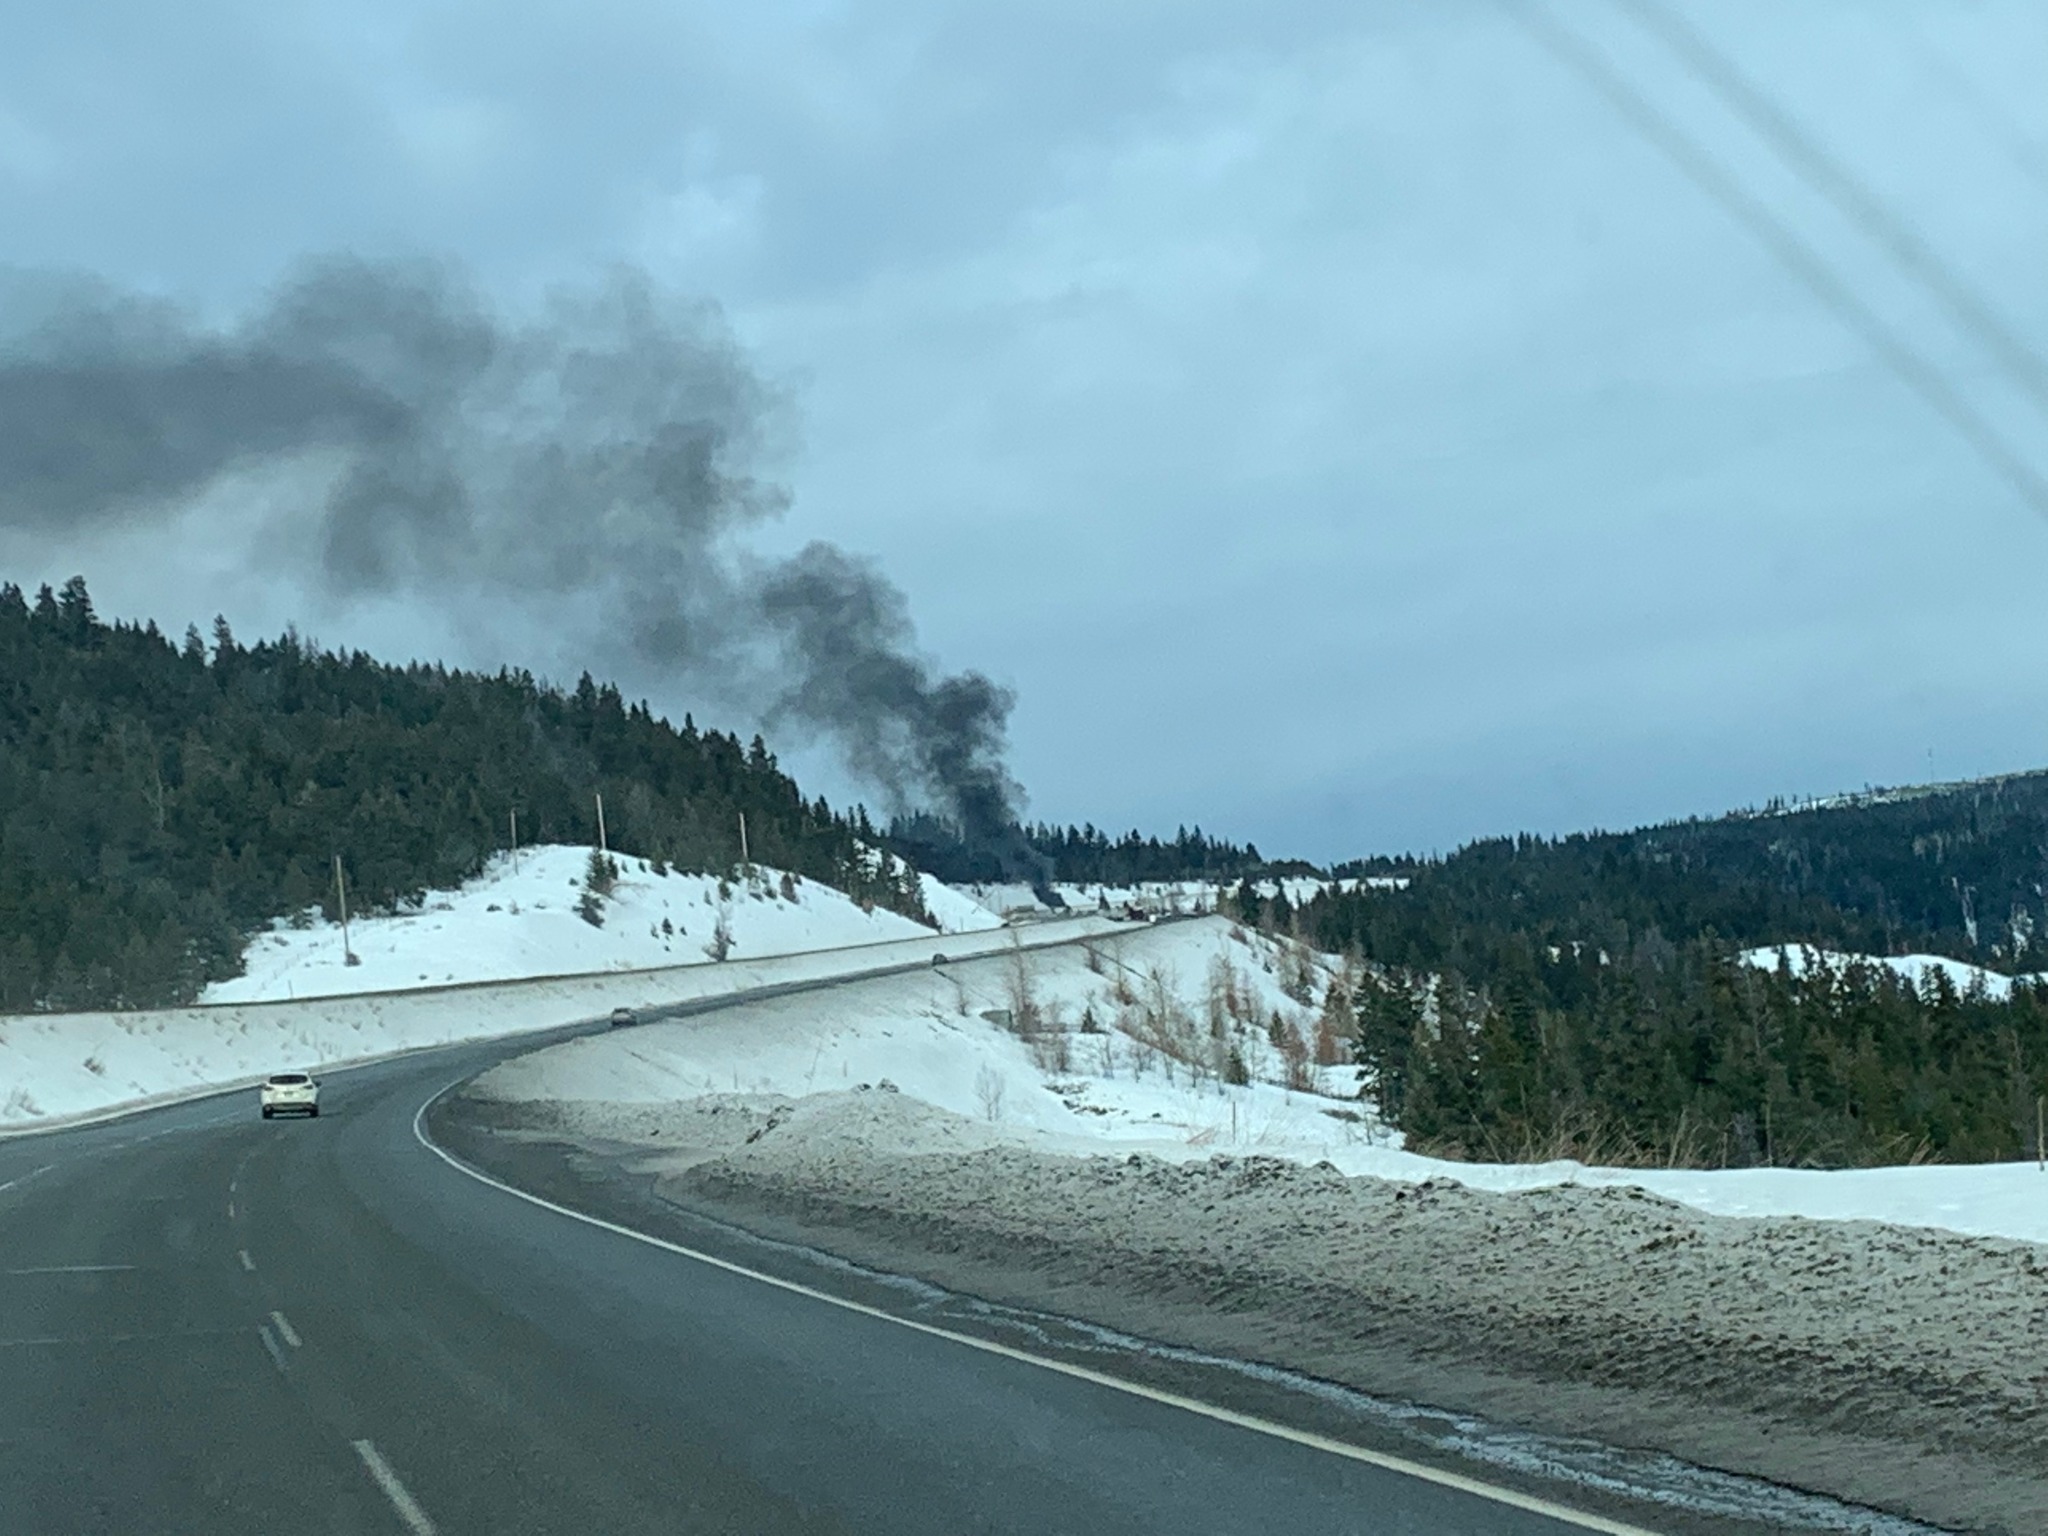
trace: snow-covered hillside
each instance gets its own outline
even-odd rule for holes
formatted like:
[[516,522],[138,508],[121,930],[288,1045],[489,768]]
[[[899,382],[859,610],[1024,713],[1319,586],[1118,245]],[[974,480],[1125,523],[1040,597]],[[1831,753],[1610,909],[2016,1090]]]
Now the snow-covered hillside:
[[[703,875],[657,874],[646,860],[618,857],[619,882],[593,909],[603,922],[595,926],[579,913],[590,849],[542,845],[495,859],[485,872],[460,890],[431,893],[417,911],[360,918],[351,924],[348,945],[361,963],[345,966],[340,929],[313,914],[298,922],[280,921],[248,946],[245,975],[208,987],[203,1002],[224,1003],[399,990],[436,985],[709,963],[722,949],[728,958],[754,958],[931,935],[931,929],[884,909],[866,910],[835,889],[763,866],[738,883]],[[1000,927],[999,919],[966,896],[928,879],[924,898],[945,933]]]
[[939,939],[928,930],[892,943],[673,967],[332,997],[316,1001],[257,1002],[118,1013],[40,1014],[0,1019],[0,1132],[244,1082],[280,1069],[319,1069],[432,1046],[546,1029],[602,1016],[618,1005],[644,1009],[790,983],[847,976],[894,966],[929,967],[939,942],[950,955],[1003,954],[1017,947],[1112,931],[1112,923],[1086,918],[1033,925],[1027,934],[997,929]]
[[[1566,1185],[1639,1188],[1713,1214],[1875,1221],[2048,1243],[2048,1176],[2031,1164],[1908,1167],[1844,1171],[1757,1169],[1702,1171],[1456,1162],[1413,1154],[1358,1100],[1355,1068],[1315,1065],[1320,996],[1339,972],[1332,961],[1215,918],[1114,931],[1089,946],[996,957],[862,984],[823,997],[764,1002],[712,1017],[576,1041],[506,1063],[483,1080],[483,1090],[506,1099],[577,1102],[581,1119],[610,1103],[624,1127],[668,1104],[714,1094],[803,1096],[886,1081],[903,1093],[977,1122],[991,1138],[1075,1155],[1143,1152],[1176,1161],[1259,1154],[1408,1182],[1445,1178],[1476,1189],[1507,1191]],[[1232,1084],[1232,1052],[1251,1082]]]
[[1218,918],[1111,930],[1087,946],[1014,952],[869,983],[832,995],[750,1005],[741,1013],[693,1019],[685,1030],[659,1024],[539,1053],[495,1069],[488,1081],[507,1096],[652,1102],[717,1092],[801,1094],[884,1080],[927,1103],[1004,1126],[1054,1134],[1073,1150],[1148,1149],[1181,1156],[1231,1149],[1314,1159],[1388,1142],[1357,1104],[1355,1068],[1316,1064],[1318,1005],[1332,973],[1329,960]]

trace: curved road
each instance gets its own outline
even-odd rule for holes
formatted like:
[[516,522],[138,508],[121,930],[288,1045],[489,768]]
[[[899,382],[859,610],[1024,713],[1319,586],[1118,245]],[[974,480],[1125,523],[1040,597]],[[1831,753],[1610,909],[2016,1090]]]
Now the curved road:
[[251,1092],[138,1114],[94,1127],[0,1141],[0,1529],[8,1536],[306,1531],[404,1536],[533,1533],[931,1533],[1231,1533],[1561,1536],[1587,1528],[917,1331],[567,1217],[470,1177],[415,1138],[415,1114],[443,1085],[537,1042],[448,1048],[327,1077],[319,1121],[261,1122]]

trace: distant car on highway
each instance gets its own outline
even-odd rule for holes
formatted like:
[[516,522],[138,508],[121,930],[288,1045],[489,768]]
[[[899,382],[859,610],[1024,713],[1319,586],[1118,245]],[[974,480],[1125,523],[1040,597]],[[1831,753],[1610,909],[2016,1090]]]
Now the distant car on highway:
[[272,1074],[261,1086],[259,1092],[262,1118],[269,1119],[280,1114],[303,1114],[311,1119],[319,1116],[319,1084],[310,1075],[302,1072]]
[[610,1016],[610,1027],[615,1028],[633,1026],[639,1021],[634,1010],[628,1007],[621,1006],[614,1009]]

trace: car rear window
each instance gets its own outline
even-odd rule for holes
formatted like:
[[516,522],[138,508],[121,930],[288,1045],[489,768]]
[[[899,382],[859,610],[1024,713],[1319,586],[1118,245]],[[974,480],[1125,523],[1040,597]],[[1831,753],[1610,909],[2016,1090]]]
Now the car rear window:
[[288,1086],[294,1086],[306,1084],[309,1080],[307,1074],[291,1073],[273,1075],[269,1080],[273,1085]]

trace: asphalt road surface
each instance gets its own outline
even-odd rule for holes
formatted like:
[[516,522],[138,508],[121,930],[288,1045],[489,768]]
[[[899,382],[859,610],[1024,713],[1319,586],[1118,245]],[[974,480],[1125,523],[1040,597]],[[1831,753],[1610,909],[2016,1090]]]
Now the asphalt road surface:
[[576,1220],[474,1179],[420,1143],[414,1116],[442,1086],[534,1041],[452,1048],[327,1077],[318,1121],[260,1121],[253,1090],[70,1131],[0,1141],[0,1534],[318,1532],[466,1536],[657,1533],[1165,1533],[1563,1536],[1585,1527],[891,1323]]

